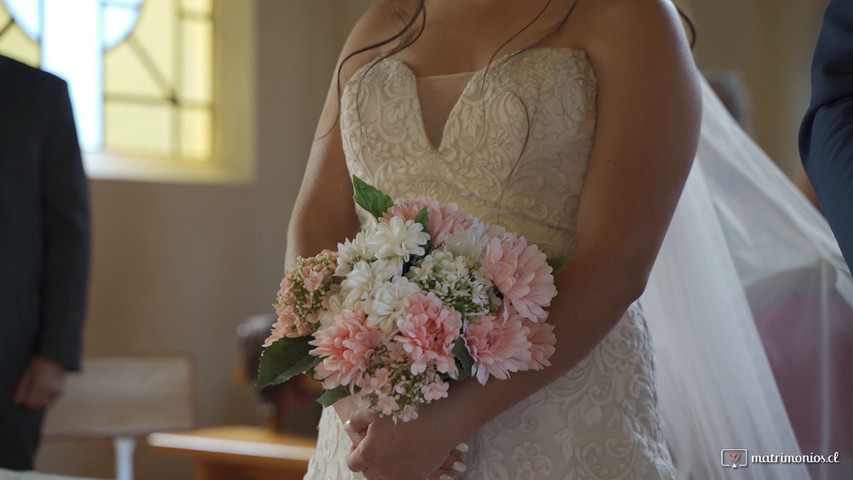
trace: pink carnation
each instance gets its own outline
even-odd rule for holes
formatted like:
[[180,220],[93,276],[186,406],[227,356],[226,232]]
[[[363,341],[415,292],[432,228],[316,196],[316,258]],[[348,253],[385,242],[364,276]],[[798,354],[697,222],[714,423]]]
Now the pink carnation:
[[429,365],[434,365],[439,372],[455,375],[457,371],[452,352],[453,345],[458,338],[462,327],[461,314],[454,309],[443,305],[441,301],[433,292],[426,294],[418,293],[411,295],[404,300],[405,312],[403,317],[397,321],[399,333],[394,340],[400,343],[411,359],[410,369],[412,374],[424,373]]
[[495,285],[503,295],[504,319],[508,317],[511,307],[523,316],[535,321],[547,318],[547,312],[544,308],[549,306],[551,299],[557,294],[551,269],[546,256],[534,245],[528,245],[525,237],[518,237],[511,233],[506,233],[501,236],[493,238],[490,242],[482,263],[492,277]]
[[359,309],[355,311],[346,309],[335,317],[335,324],[325,329],[319,330],[314,333],[314,339],[308,343],[316,347],[310,351],[311,355],[325,357],[322,363],[315,368],[316,377],[323,380],[324,389],[332,389],[340,385],[351,386],[361,386],[362,376],[366,370],[374,348],[381,344],[384,338],[383,331],[369,327],[365,323],[365,313]]
[[469,222],[467,216],[459,210],[458,205],[454,203],[450,203],[442,207],[437,201],[421,197],[400,202],[388,209],[383,217],[387,219],[396,215],[406,220],[414,220],[422,209],[426,207],[429,217],[429,228],[434,244],[439,245],[443,243],[445,235],[453,232],[459,226],[467,226]]
[[521,317],[517,315],[511,315],[507,320],[502,322],[492,316],[483,316],[468,324],[464,334],[467,348],[474,361],[472,372],[481,384],[486,384],[490,375],[502,380],[508,378],[510,372],[525,370],[531,359],[531,344],[528,338],[529,330],[524,324]]

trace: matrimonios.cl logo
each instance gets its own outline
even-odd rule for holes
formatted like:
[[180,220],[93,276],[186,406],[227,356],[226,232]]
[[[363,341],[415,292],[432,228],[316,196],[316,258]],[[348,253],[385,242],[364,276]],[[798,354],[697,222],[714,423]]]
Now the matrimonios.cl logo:
[[748,466],[748,453],[746,449],[723,449],[721,452],[721,463],[723,467],[735,469]]

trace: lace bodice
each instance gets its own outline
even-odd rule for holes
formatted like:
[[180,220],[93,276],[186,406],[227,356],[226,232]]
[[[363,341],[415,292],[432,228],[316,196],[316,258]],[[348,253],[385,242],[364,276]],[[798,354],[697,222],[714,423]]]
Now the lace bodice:
[[[577,49],[531,49],[499,59],[471,76],[452,108],[437,145],[433,145],[425,127],[416,79],[408,66],[393,58],[380,59],[358,70],[345,87],[341,103],[341,131],[349,171],[396,198],[429,196],[443,203],[456,202],[463,210],[519,233],[551,254],[568,254],[574,247],[579,201],[592,147],[595,123],[596,80],[586,55]],[[640,305],[635,303],[603,341],[577,366],[544,389],[534,393],[483,426],[469,441],[471,449],[464,459],[470,469],[458,479],[477,480],[654,479],[673,477],[672,465],[663,440],[654,385],[651,345]],[[364,476],[350,472],[345,463],[352,445],[333,409],[325,409],[320,422],[318,444],[306,480],[363,480]]]
[[441,202],[455,201],[463,210],[521,233],[551,254],[565,254],[573,247],[578,203],[594,135],[596,82],[592,69],[584,53],[573,48],[527,50],[500,58],[488,67],[473,74],[450,113],[438,146],[432,145],[426,133],[415,76],[405,64],[393,58],[380,59],[362,68],[350,79],[343,93],[341,120],[344,147],[350,171],[396,198],[427,195]]

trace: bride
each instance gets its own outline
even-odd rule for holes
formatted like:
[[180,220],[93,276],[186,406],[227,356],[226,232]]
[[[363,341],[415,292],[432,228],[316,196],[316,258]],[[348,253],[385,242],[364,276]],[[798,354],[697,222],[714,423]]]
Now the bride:
[[[694,164],[702,119],[702,89],[676,8],[665,0],[381,0],[359,20],[343,50],[291,220],[287,254],[288,263],[353,236],[359,227],[350,178],[355,174],[395,197],[429,196],[441,202],[456,202],[463,210],[522,234],[552,255],[572,255],[556,279],[559,296],[551,303],[549,321],[556,326],[557,348],[550,367],[482,385],[470,380],[454,384],[448,398],[423,407],[417,421],[396,424],[371,415],[354,396],[324,411],[308,479],[432,480],[447,479],[675,478],[672,451],[680,473],[703,471],[690,465],[720,462],[720,449],[757,446],[798,453],[778,397],[750,391],[749,377],[734,371],[730,378],[748,399],[767,400],[742,411],[768,412],[771,434],[747,437],[756,444],[739,445],[740,436],[721,436],[732,444],[702,443],[702,423],[678,399],[695,399],[678,388],[686,364],[703,357],[681,347],[676,330],[699,320],[673,317],[673,312],[694,317],[691,307],[667,308],[683,281],[671,282],[672,292],[661,289],[680,274],[689,281],[674,252],[653,286],[648,280],[661,246],[677,207],[689,233],[692,217],[679,196],[706,188]],[[652,340],[659,332],[664,342],[664,397],[659,404]],[[764,470],[772,478],[805,478],[806,470],[792,466],[781,475]],[[731,422],[725,410],[708,410],[709,421]],[[697,453],[686,446],[692,439],[708,449]],[[713,300],[702,299],[695,308],[709,308]],[[693,249],[687,259],[710,253]],[[764,370],[747,368],[749,374],[760,377]],[[712,472],[722,477],[723,465]]]

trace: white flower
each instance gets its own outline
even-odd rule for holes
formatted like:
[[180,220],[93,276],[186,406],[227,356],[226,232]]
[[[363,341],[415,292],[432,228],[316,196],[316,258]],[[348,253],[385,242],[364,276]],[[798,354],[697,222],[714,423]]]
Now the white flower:
[[405,298],[419,291],[419,287],[404,277],[395,277],[390,281],[375,284],[372,294],[372,298],[364,302],[364,310],[367,315],[367,324],[371,326],[377,326],[389,335],[393,335],[398,330],[396,322],[403,315],[405,308],[404,302]]
[[505,229],[499,226],[489,225],[482,222],[474,217],[469,217],[472,226],[465,228],[458,228],[452,233],[448,233],[445,237],[443,246],[447,250],[458,256],[462,256],[472,260],[468,265],[472,265],[476,262],[485,254],[486,248],[491,239],[504,233]]
[[371,263],[363,260],[357,262],[353,265],[351,270],[341,284],[341,294],[344,298],[343,304],[345,308],[353,308],[358,301],[364,301],[371,298],[375,285],[386,281],[396,275],[398,276],[402,274],[402,265],[401,261],[397,261],[377,260]]
[[328,296],[326,302],[328,307],[319,314],[319,326],[318,331],[334,325],[335,321],[334,319],[343,309],[343,300],[344,298],[339,291]]
[[424,247],[430,239],[429,233],[423,232],[423,226],[413,220],[404,221],[401,217],[393,217],[386,221],[379,222],[369,233],[365,241],[366,248],[375,252],[376,259],[385,259],[400,258],[407,263],[412,255],[419,256],[425,253]]
[[343,243],[338,243],[337,248],[337,266],[335,274],[339,276],[343,276],[347,274],[351,271],[353,265],[359,261],[364,260],[369,260],[373,258],[375,252],[369,250],[365,244],[365,240],[368,234],[364,229],[356,235],[352,240],[348,239]]
[[488,273],[477,262],[473,266],[469,258],[455,255],[449,251],[440,249],[434,250],[417,265],[413,265],[406,276],[425,291],[434,293],[446,305],[451,306],[467,317],[485,314],[491,310],[491,303],[490,294],[494,289]]

